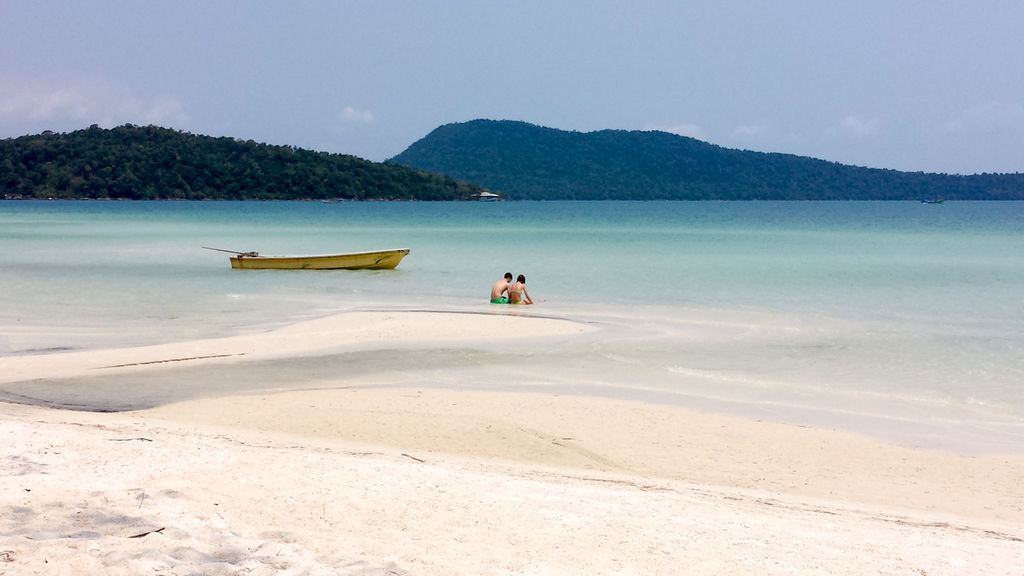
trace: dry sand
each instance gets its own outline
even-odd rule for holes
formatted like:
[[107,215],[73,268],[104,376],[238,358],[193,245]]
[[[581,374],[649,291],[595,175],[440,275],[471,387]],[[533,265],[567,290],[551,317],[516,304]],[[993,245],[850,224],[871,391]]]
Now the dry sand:
[[[444,390],[427,387],[370,389],[342,380],[323,389],[196,399],[139,412],[104,414],[0,403],[0,499],[0,574],[846,574],[1020,574],[1024,562],[1024,458],[1019,454],[968,457],[896,447],[865,436],[692,412],[680,408],[576,396]],[[308,355],[326,349],[388,346],[426,341],[507,343],[509,333],[528,338],[568,337],[591,328],[560,320],[487,315],[370,312],[337,316],[264,333],[143,348],[0,359],[0,383],[101,373],[130,373]]]

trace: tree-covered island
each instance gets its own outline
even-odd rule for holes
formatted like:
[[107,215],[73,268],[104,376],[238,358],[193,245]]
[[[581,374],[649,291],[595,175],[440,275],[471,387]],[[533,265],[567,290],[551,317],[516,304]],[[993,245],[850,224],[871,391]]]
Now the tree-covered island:
[[933,199],[962,200],[1024,200],[1024,173],[959,175],[912,172],[852,166],[808,157],[725,148],[688,137],[657,131],[602,130],[591,132],[566,131],[515,121],[477,120],[440,126],[390,161],[468,181],[505,193],[509,199],[591,200],[912,200]]
[[95,127],[68,133],[51,133],[0,140],[0,196],[5,198],[114,199],[153,200],[163,199],[274,200],[336,199],[341,200],[470,200],[484,190],[480,186],[398,165],[371,162],[354,156],[316,152],[285,146],[275,146],[223,137],[200,136],[160,127],[126,125],[111,129]]

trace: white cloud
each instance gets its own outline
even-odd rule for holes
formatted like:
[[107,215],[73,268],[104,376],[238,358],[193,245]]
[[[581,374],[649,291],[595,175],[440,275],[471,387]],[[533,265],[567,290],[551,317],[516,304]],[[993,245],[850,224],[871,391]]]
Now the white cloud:
[[[145,125],[178,126],[187,123],[188,118],[182,109],[181,103],[176,99],[165,96],[160,96],[148,101],[136,98],[129,98],[117,104],[115,109],[110,110],[110,118],[116,118],[108,123],[112,124],[121,124],[128,122]],[[121,116],[136,119],[122,121],[115,119]]]
[[881,128],[881,121],[875,117],[867,117],[856,115],[849,115],[841,120],[834,130],[841,134],[851,135],[857,137],[869,137],[878,134]]
[[346,124],[364,124],[366,125],[375,123],[375,116],[371,111],[359,109],[351,106],[347,106],[340,112],[340,120]]
[[189,119],[180,102],[174,97],[163,95],[149,97],[134,95],[101,83],[85,82],[79,84],[18,86],[0,90],[0,120],[15,121],[28,121],[34,124],[52,124],[55,129],[62,124],[70,124],[75,128],[90,124],[97,124],[109,127],[126,123],[180,127],[187,123]]
[[6,90],[0,93],[0,117],[25,117],[31,119],[47,119],[62,116],[79,119],[87,115],[88,108],[81,93],[73,89],[67,88],[60,88],[52,90],[38,90],[32,89]]
[[737,139],[752,139],[764,134],[768,129],[762,125],[742,125],[736,127],[731,134],[732,138]]
[[945,127],[947,131],[955,133],[980,132],[1024,131],[1024,106],[993,101],[970,108],[958,117],[947,122]]

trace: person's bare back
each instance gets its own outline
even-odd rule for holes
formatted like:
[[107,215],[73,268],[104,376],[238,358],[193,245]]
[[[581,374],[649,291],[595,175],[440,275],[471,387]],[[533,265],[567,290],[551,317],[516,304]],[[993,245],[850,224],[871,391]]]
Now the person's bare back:
[[534,304],[534,303],[526,288],[526,280],[524,275],[519,275],[516,282],[508,288],[509,299],[509,303],[514,304]]
[[512,274],[507,272],[504,276],[504,278],[494,283],[492,287],[490,298],[491,303],[509,303],[509,290],[512,278],[513,278]]

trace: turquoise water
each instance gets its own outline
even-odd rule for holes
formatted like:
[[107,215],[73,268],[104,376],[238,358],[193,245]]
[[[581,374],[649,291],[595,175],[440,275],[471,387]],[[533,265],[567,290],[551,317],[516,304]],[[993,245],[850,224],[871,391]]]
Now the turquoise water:
[[[362,308],[437,309],[494,313],[486,298],[491,283],[506,271],[526,274],[531,295],[546,302],[526,312],[595,323],[604,329],[565,347],[525,348],[504,386],[648,399],[809,423],[857,422],[860,429],[914,424],[920,437],[949,424],[1003,448],[1024,449],[1024,212],[1024,203],[808,203],[570,202],[428,203],[36,202],[0,201],[0,355],[149,343],[254,330],[335,311]],[[204,250],[202,246],[275,254],[325,253],[408,247],[412,252],[395,271],[238,271],[230,269],[226,254]],[[471,366],[452,366],[447,386],[486,387]]]

